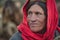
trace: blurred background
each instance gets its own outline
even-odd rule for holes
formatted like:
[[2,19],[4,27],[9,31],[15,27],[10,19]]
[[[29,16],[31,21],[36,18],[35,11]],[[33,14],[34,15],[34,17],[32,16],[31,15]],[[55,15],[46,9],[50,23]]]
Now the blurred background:
[[[25,2],[25,0],[0,0],[0,40],[9,40],[10,37],[16,32],[17,32],[17,26],[21,23],[23,16],[22,11],[22,7]],[[56,0],[57,10],[58,8],[59,19],[58,22],[59,20],[58,26],[60,26],[60,0]]]

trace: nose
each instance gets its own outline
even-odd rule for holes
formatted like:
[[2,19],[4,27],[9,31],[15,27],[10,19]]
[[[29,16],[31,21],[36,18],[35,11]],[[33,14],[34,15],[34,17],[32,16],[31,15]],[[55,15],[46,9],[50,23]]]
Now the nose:
[[31,19],[32,22],[35,22],[37,18],[35,14],[32,14]]

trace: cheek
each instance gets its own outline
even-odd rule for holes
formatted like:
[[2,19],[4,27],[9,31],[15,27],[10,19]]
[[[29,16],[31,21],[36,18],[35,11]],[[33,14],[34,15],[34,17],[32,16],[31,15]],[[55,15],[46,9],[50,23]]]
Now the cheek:
[[46,17],[45,16],[41,16],[41,17],[37,19],[42,22],[46,21]]
[[46,22],[46,17],[40,17],[42,18],[38,18],[38,23],[41,25],[39,26],[44,26]]
[[27,15],[27,22],[31,21],[30,20],[30,19]]

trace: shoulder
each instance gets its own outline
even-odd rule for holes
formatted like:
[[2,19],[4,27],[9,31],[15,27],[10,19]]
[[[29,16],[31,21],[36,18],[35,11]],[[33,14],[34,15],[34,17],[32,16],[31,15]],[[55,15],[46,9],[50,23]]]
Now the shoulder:
[[8,40],[22,40],[21,33],[20,32],[16,32],[16,33],[12,35],[12,37]]

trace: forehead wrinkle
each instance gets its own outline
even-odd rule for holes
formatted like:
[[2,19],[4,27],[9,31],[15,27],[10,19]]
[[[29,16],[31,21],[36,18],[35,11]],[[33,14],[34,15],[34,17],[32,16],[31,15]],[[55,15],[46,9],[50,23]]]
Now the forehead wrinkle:
[[[40,12],[45,13],[44,12],[44,11],[39,5],[35,4],[34,5],[30,7],[29,11],[35,12],[38,11],[36,12]],[[36,9],[36,7],[37,7],[37,8]],[[43,11],[43,12],[42,12],[42,11]]]

